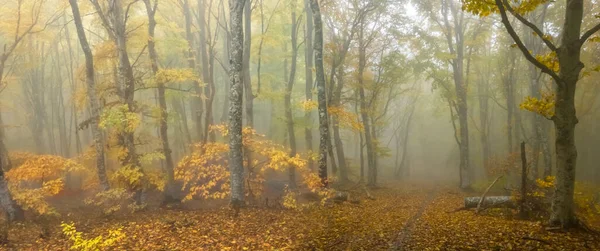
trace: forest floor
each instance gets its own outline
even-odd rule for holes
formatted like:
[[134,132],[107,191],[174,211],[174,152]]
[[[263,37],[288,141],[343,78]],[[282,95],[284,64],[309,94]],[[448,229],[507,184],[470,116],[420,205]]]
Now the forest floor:
[[[512,211],[491,209],[477,215],[472,211],[449,212],[463,206],[463,198],[468,195],[453,188],[438,186],[390,186],[372,190],[374,200],[364,199],[359,203],[349,203],[333,204],[327,207],[315,206],[298,209],[248,208],[242,210],[238,217],[234,217],[230,209],[175,210],[159,209],[109,217],[86,217],[84,212],[64,216],[63,221],[72,221],[85,238],[90,239],[100,235],[106,236],[110,229],[122,228],[125,237],[109,250],[600,250],[600,236],[585,231],[561,232],[547,232],[542,222],[517,220]],[[61,233],[60,220],[44,223],[50,225],[44,237],[39,223],[29,222],[14,224],[9,231],[9,243],[2,246],[2,250],[67,250],[72,243]],[[589,226],[600,229],[600,224],[596,223]]]

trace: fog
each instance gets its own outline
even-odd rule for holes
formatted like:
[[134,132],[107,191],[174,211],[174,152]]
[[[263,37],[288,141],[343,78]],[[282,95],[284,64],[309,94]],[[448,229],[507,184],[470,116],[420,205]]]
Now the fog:
[[[327,209],[311,207],[342,201],[340,210],[351,216],[354,203],[413,215],[396,224],[417,233],[420,228],[408,218],[430,217],[428,203],[459,208],[463,198],[478,197],[476,215],[487,196],[512,196],[522,217],[527,207],[529,219],[568,229],[584,218],[592,229],[599,223],[600,141],[600,20],[600,4],[595,0],[544,1],[370,0],[3,0],[0,9],[0,199],[8,223],[25,219],[58,241],[46,243],[50,249],[77,245],[74,238],[55,237],[70,231],[59,223],[71,219],[77,226],[84,219],[165,215],[190,211],[207,214],[233,211],[233,217],[273,213],[277,219],[306,206],[302,218]],[[299,250],[381,250],[384,244],[363,243],[352,246],[353,233],[343,232],[347,239],[325,239],[327,243],[338,243],[335,248],[322,243],[272,244],[276,248]],[[425,247],[392,237],[407,230],[391,229],[381,230],[390,246],[418,251]],[[14,242],[22,231],[8,225],[0,241],[18,249],[32,240]],[[159,249],[153,246],[137,246],[129,228],[123,245],[102,248]],[[243,241],[228,248],[260,250],[267,249],[261,242]],[[225,250],[224,244],[218,242],[200,245],[201,250]],[[287,233],[317,240],[314,225],[308,233]],[[103,228],[87,227],[95,236],[103,233]],[[259,211],[279,206],[282,214]],[[162,246],[170,250],[186,250],[185,246]],[[463,241],[441,248],[460,249]],[[361,207],[355,218],[371,211]],[[401,203],[416,210],[395,208]],[[221,240],[215,235],[205,233],[208,239]],[[483,241],[472,245],[486,250]],[[578,8],[571,14],[567,3]],[[372,213],[384,220],[386,213]],[[499,215],[517,215],[515,210]]]

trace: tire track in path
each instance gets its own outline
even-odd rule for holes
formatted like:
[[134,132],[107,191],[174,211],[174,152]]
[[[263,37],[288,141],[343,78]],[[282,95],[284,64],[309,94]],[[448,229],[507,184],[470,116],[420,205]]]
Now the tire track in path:
[[404,246],[410,240],[411,236],[415,223],[422,215],[428,205],[432,202],[435,197],[437,190],[434,188],[429,191],[425,200],[421,204],[417,213],[410,218],[404,225],[398,235],[395,241],[391,246],[390,251],[401,251],[405,250]]

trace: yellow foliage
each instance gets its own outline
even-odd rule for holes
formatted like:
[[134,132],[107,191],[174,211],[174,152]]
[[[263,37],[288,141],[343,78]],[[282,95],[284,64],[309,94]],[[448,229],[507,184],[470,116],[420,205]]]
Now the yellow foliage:
[[[499,12],[499,10],[494,0],[462,0],[463,5],[462,8],[465,11],[484,17]],[[529,13],[535,10],[539,6],[549,1],[550,0],[509,0],[509,2],[514,11],[521,15]],[[511,5],[516,3],[517,5]]]
[[33,155],[21,164],[21,165],[6,172],[6,177],[9,188],[16,202],[26,210],[31,210],[41,215],[50,214],[56,214],[56,211],[47,203],[46,199],[60,193],[64,188],[64,180],[67,174],[76,171],[84,170],[83,166],[72,160],[58,156],[50,155]]
[[316,101],[312,100],[304,100],[306,101],[302,101],[301,104],[300,104],[303,111],[309,111],[316,110],[318,106],[318,103]]
[[160,69],[154,77],[154,81],[157,83],[163,83],[176,82],[181,82],[189,80],[198,80],[196,75],[195,74],[192,69]]
[[127,104],[122,105],[114,106],[108,109],[104,109],[102,114],[100,120],[99,126],[104,129],[110,127],[114,127],[117,131],[126,132],[134,132],[141,122],[141,119],[139,115],[133,112],[129,111]]
[[131,199],[133,194],[129,192],[123,188],[111,188],[111,189],[97,193],[93,196],[91,198],[87,198],[84,202],[88,205],[92,205],[98,208],[102,208],[102,212],[106,215],[112,214],[122,209],[122,206],[126,203]]
[[[559,61],[557,57],[556,52],[549,52],[551,53],[540,55],[536,55],[536,60],[543,64],[550,69],[555,72],[559,72],[560,70]],[[547,35],[544,37],[549,40],[549,37],[546,37]]]
[[543,93],[541,100],[530,96],[526,97],[524,101],[520,104],[520,108],[526,110],[536,113],[543,116],[547,118],[552,118],[554,115],[555,101],[555,97],[554,93]]
[[363,125],[360,122],[357,115],[353,113],[347,111],[341,107],[337,106],[330,106],[332,107],[328,107],[328,111],[329,115],[338,117],[339,122],[340,126],[344,128],[348,128],[355,131],[360,131],[360,132],[364,131]]
[[37,155],[30,152],[9,152],[9,158],[13,167],[17,167],[21,165],[26,161],[30,159],[35,157]]
[[90,251],[105,250],[109,250],[117,244],[127,236],[123,232],[123,228],[119,227],[108,231],[108,235],[105,237],[101,235],[94,238],[88,239],[84,238],[81,232],[78,232],[74,224],[75,223],[66,224],[68,223],[61,223],[62,233],[68,238],[71,243],[70,250]]
[[296,196],[297,198],[297,193],[294,192],[289,190],[289,189],[286,185],[285,190],[285,192],[283,198],[283,202],[282,204],[284,208],[291,209],[296,209],[298,208],[297,201]]
[[[192,154],[183,158],[176,167],[175,174],[175,178],[183,182],[183,190],[187,193],[183,200],[190,200],[196,197],[202,198],[219,199],[223,199],[229,195],[229,172],[227,162],[229,148],[227,144],[215,142],[210,142],[205,144],[199,144],[195,145]],[[264,173],[269,170],[280,171],[284,171],[287,167],[293,166],[300,171],[304,170],[306,166],[306,160],[299,155],[291,156],[286,148],[267,139],[262,135],[257,134],[252,128],[243,128],[243,145],[246,153],[251,152],[253,161],[251,165],[247,163],[244,164],[246,171],[245,183],[250,185],[250,187],[246,186],[247,193],[255,194],[261,191],[262,185],[264,181]],[[228,132],[226,125],[215,125],[210,129],[217,132],[226,137]]]

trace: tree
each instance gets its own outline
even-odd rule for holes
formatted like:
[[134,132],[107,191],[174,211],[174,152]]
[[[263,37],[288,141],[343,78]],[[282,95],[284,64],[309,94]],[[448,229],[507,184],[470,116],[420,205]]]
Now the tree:
[[[112,0],[108,2],[109,6],[106,12],[97,0],[90,0],[94,6],[99,16],[106,31],[114,44],[116,48],[118,63],[116,82],[117,95],[121,106],[114,110],[129,118],[136,112],[136,106],[134,98],[136,81],[134,76],[132,64],[129,57],[127,39],[127,22],[129,15],[129,11],[132,3],[130,3],[124,12],[123,7],[124,3],[120,0]],[[141,167],[139,156],[136,149],[134,131],[130,127],[131,120],[127,119],[121,122],[126,129],[120,129],[118,133],[119,143],[123,148],[124,154],[119,159],[123,168],[138,173],[143,177],[143,171]],[[130,189],[136,192],[135,197],[136,203],[142,204],[142,181],[138,180],[130,185]]]
[[243,72],[244,36],[242,22],[245,0],[229,0],[230,12],[230,31],[231,35],[230,50],[230,89],[229,100],[230,105],[229,110],[229,159],[231,183],[231,205],[237,211],[243,206],[244,200],[244,187],[242,130],[242,109],[244,86]]
[[170,147],[169,148],[168,128],[168,124],[167,122],[168,116],[165,91],[165,85],[164,81],[157,80],[156,77],[159,72],[158,55],[156,50],[155,33],[156,23],[155,16],[158,6],[158,0],[156,0],[152,3],[148,0],[143,0],[145,5],[148,17],[148,50],[151,63],[152,72],[153,72],[157,86],[158,92],[158,100],[160,112],[159,119],[159,134],[161,141],[162,150],[165,160],[165,169],[167,178],[167,182],[165,192],[164,202],[170,202],[178,200],[178,199],[175,195],[176,188],[174,182],[174,165]]
[[89,105],[92,112],[92,117],[90,121],[90,125],[94,139],[94,144],[96,152],[96,167],[97,173],[102,189],[105,191],[110,188],[106,173],[104,147],[104,137],[98,125],[100,115],[102,110],[99,104],[96,88],[93,55],[85,33],[78,5],[77,0],[69,0],[79,40],[85,57],[86,71],[86,87]]
[[[563,26],[561,32],[562,38],[558,47],[552,42],[550,36],[544,33],[534,24],[523,17],[522,13],[532,11],[540,2],[536,5],[526,5],[514,7],[506,0],[495,0],[495,5],[493,9],[479,1],[465,1],[464,8],[480,15],[485,15],[496,11],[500,13],[503,25],[527,60],[553,79],[556,85],[555,104],[554,112],[548,118],[553,121],[555,127],[557,163],[556,190],[553,196],[549,224],[556,227],[568,228],[576,226],[578,222],[575,215],[574,197],[575,175],[577,160],[577,151],[574,138],[575,127],[578,122],[575,106],[575,93],[580,74],[584,66],[581,60],[582,46],[592,35],[600,30],[600,24],[596,24],[588,31],[581,33],[584,9],[584,0],[566,0]],[[525,45],[522,39],[516,32],[509,20],[507,12],[532,30],[556,56],[559,66],[558,72],[535,57]]]
[[325,85],[325,77],[323,65],[323,28],[321,14],[318,0],[310,0],[310,3],[313,16],[314,30],[315,31],[314,38],[314,47],[316,75],[316,81],[318,100],[319,131],[320,133],[319,157],[318,166],[319,176],[324,187],[328,187],[327,168],[327,158],[329,134],[329,127],[326,92]]
[[[295,80],[298,52],[299,48],[298,43],[298,30],[299,26],[298,24],[299,20],[296,16],[296,0],[292,0],[291,7],[291,40],[292,50],[291,67],[284,97],[285,116],[290,148],[290,157],[295,156],[297,151],[296,138],[294,130],[294,125],[291,101],[291,97]],[[296,171],[294,166],[290,166],[288,171],[290,188],[296,188]]]
[[[1,90],[4,90],[6,84],[4,81],[5,73],[5,69],[8,60],[12,55],[15,50],[27,35],[40,31],[33,29],[38,25],[45,0],[34,1],[31,10],[31,23],[25,26],[22,26],[23,10],[23,0],[19,0],[17,3],[17,20],[15,26],[15,31],[13,39],[8,43],[3,45],[3,50],[0,54],[0,85],[3,85]],[[4,143],[5,135],[4,125],[2,122],[1,111],[0,114],[0,197],[0,203],[6,212],[8,223],[17,220],[22,220],[24,216],[22,209],[15,203],[9,191],[4,171],[10,169],[11,165],[8,155],[8,151]],[[48,20],[46,26],[52,22],[52,20]]]
[[[305,89],[306,101],[312,101],[313,97],[313,92],[312,94],[313,86],[313,58],[314,54],[312,46],[313,38],[313,19],[312,12],[310,9],[310,0],[304,0],[304,7],[306,15],[305,41],[305,82],[306,80]],[[306,123],[305,130],[304,135],[305,133],[306,148],[308,152],[312,152],[313,148],[312,121],[312,116],[311,111],[306,111],[304,118]],[[309,168],[312,169],[314,168],[314,164],[312,158],[309,158],[308,163]]]

